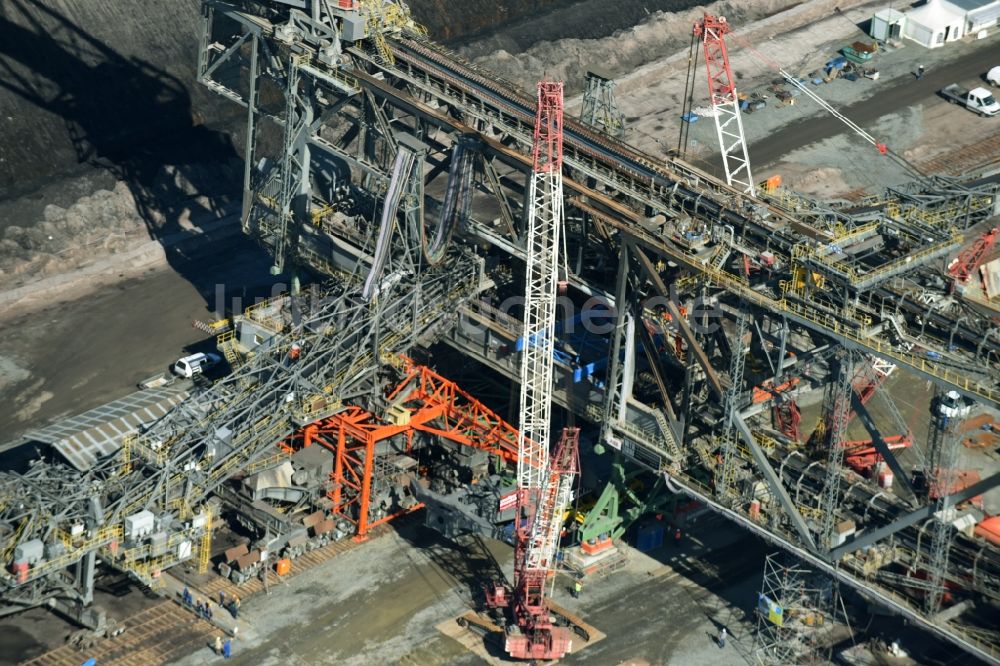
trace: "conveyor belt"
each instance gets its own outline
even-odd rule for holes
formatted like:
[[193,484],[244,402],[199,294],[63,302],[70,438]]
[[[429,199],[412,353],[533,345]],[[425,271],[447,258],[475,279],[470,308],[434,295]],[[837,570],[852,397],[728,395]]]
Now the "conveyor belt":
[[451,167],[449,173],[446,190],[438,224],[432,237],[428,238],[422,219],[420,227],[421,240],[424,256],[430,264],[437,264],[443,258],[450,240],[456,228],[467,220],[471,203],[475,168],[476,153],[467,146],[465,142],[458,140],[453,149]]
[[396,227],[396,222],[400,202],[416,161],[416,156],[405,147],[401,145],[397,153],[388,189],[383,203],[380,227],[377,238],[372,267],[367,276],[364,285],[362,295],[365,300],[370,300],[374,293],[376,284],[380,278],[389,255],[393,233]]
[[[751,201],[749,197],[706,174],[696,173],[693,167],[685,165],[686,174],[668,169],[665,163],[609,136],[596,132],[577,120],[567,116],[564,127],[564,145],[567,163],[572,163],[572,152],[597,160],[620,176],[628,177],[659,193],[668,193],[671,197],[683,201],[689,210],[754,233],[762,238],[767,238],[775,246],[789,249],[804,236],[822,240],[831,240],[827,234],[787,216],[758,199],[754,201],[758,210],[765,209],[778,222],[772,226],[723,204],[726,199]],[[534,123],[535,103],[517,91],[512,84],[505,84],[476,71],[437,45],[410,39],[401,39],[390,43],[395,56],[401,61],[413,63],[423,69],[433,69],[437,75],[489,102],[494,106],[510,114],[527,127]],[[704,189],[693,188],[690,183],[694,179],[712,186]],[[783,226],[795,232],[782,233]]]
[[[617,174],[623,174],[647,185],[652,198],[666,202],[671,199],[681,202],[686,209],[706,219],[733,225],[765,240],[766,246],[789,248],[807,234],[814,237],[823,234],[801,222],[777,216],[782,223],[771,227],[755,218],[727,207],[727,196],[739,199],[740,195],[720,182],[705,177],[698,181],[712,186],[703,190],[689,187],[689,179],[655,164],[652,158],[612,138],[598,134],[570,118],[566,120],[567,163],[572,167],[571,148],[600,161]],[[523,126],[531,126],[534,103],[507,84],[493,80],[436,45],[403,38],[391,44],[399,61],[412,63],[417,70],[427,72],[468,95],[469,99],[485,98],[489,105],[511,115]],[[903,363],[913,369],[946,381],[961,390],[995,402],[996,391],[992,387],[972,385],[966,376],[953,380],[945,368],[939,369],[924,358],[890,350],[886,360]],[[969,327],[959,327],[957,336],[973,347],[982,340],[982,334]],[[858,340],[866,352],[880,354],[887,346],[876,340]],[[830,318],[830,313],[811,313],[812,303],[800,322],[811,328],[815,316]],[[607,199],[594,189],[587,194],[592,200]],[[735,277],[722,274],[718,278],[733,277],[720,284],[735,281]],[[693,265],[685,255],[681,264]],[[920,307],[910,302],[908,310]],[[567,187],[573,190],[573,183],[567,180]],[[631,210],[627,218],[636,218]],[[630,228],[629,233],[643,231]],[[798,310],[807,304],[799,304]]]

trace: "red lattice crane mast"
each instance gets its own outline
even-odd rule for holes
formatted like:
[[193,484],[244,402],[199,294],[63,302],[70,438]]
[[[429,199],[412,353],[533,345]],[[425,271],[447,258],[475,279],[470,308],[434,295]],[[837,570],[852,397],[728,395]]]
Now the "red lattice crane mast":
[[549,574],[554,567],[554,559],[562,526],[562,517],[571,500],[573,483],[579,471],[578,447],[579,428],[565,428],[550,460],[543,487],[536,493],[519,492],[514,534],[515,546],[514,579],[512,588],[499,585],[487,590],[487,602],[490,607],[506,610],[507,620],[505,650],[512,658],[545,661],[562,658],[572,647],[572,630],[567,626],[553,624],[552,614],[546,603],[545,587]]
[[[876,148],[880,154],[888,156],[909,173],[921,180],[928,178],[919,168],[891,150],[887,146],[820,97],[801,80],[788,72],[777,62],[761,53],[746,40],[732,33],[732,29],[724,17],[707,14],[694,24],[692,49],[696,39],[701,39],[708,73],[710,101],[715,115],[715,121],[728,184],[752,195],[755,191],[749,160],[734,77],[731,70],[725,36],[729,35],[747,51],[779,73],[789,85],[793,86],[863,139]],[[689,82],[693,81],[694,63],[693,58],[689,67]],[[686,144],[686,130],[681,131],[681,150]]]
[[706,64],[710,99],[727,181],[730,186],[735,187],[748,194],[754,195],[755,191],[734,77],[730,65],[724,36],[732,30],[724,17],[706,14],[694,26],[694,35],[702,39],[704,56]]

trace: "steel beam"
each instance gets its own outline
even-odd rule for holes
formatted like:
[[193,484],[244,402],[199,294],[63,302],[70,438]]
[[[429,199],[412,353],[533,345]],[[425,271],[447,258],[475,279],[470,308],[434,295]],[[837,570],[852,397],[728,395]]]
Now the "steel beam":
[[987,663],[1000,666],[1000,660],[995,653],[987,652],[979,641],[958,633],[955,629],[935,622],[900,601],[899,597],[892,596],[859,579],[844,569],[820,555],[782,537],[737,511],[723,505],[713,498],[679,477],[668,477],[667,486],[673,492],[682,492],[706,505],[710,509],[747,529],[757,536],[786,550],[807,564],[850,586],[863,597],[895,612],[937,636],[950,642]]
[[723,384],[718,374],[708,359],[706,354],[689,325],[686,318],[682,316],[676,302],[671,297],[670,291],[662,280],[651,261],[641,247],[635,247],[635,253],[643,270],[651,282],[657,293],[666,300],[666,306],[673,320],[677,324],[679,332],[705,374],[710,386],[718,399],[722,399],[724,392]]
[[[932,516],[937,509],[936,505],[926,505],[911,512],[882,527],[866,533],[830,551],[830,559],[835,561],[844,555],[875,544],[900,531]],[[1000,484],[1000,472],[997,473],[945,498],[946,505],[951,506],[988,491]]]
[[872,444],[893,471],[895,480],[902,484],[911,498],[915,498],[916,494],[909,476],[900,464],[893,453],[888,447],[866,406],[862,403],[856,392],[852,390],[852,406],[859,419],[872,438]]
[[774,495],[780,502],[785,511],[791,520],[794,527],[811,552],[817,552],[817,546],[813,536],[808,526],[785,489],[780,477],[771,465],[766,454],[761,448],[741,415],[737,412],[733,417],[733,423],[756,461],[758,468],[762,473],[767,481]]
[[[622,241],[620,248],[619,263],[617,276],[614,314],[615,318],[609,361],[607,379],[607,391],[605,395],[604,416],[601,437],[602,441],[612,442],[611,427],[612,421],[616,420],[615,401],[620,388],[621,363],[620,358],[626,331],[625,321],[627,314],[627,308],[623,306],[627,301],[629,250],[631,244],[627,241]],[[625,395],[621,395],[621,399],[624,406]]]

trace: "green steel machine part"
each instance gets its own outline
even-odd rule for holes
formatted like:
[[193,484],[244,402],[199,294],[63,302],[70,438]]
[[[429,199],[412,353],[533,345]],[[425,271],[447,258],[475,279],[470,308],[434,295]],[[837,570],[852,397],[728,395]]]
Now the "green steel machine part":
[[[652,487],[644,490],[642,498],[630,487],[641,472],[637,469],[626,473],[622,456],[618,453],[612,463],[611,477],[594,505],[588,512],[577,533],[582,543],[606,534],[614,540],[619,539],[629,527],[643,516],[652,513],[658,513],[673,508],[681,497],[668,491],[662,477],[658,476]],[[627,508],[622,508],[622,504],[627,504]]]
[[[613,477],[605,486],[593,508],[587,514],[578,532],[582,544],[603,534],[609,534],[616,539],[624,531],[621,527],[623,520],[619,512],[619,490]],[[617,460],[613,463],[615,469],[621,468]]]

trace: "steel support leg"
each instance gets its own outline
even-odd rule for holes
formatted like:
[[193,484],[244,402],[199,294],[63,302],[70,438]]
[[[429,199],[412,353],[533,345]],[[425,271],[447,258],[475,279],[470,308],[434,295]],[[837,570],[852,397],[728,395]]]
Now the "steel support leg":
[[627,290],[629,254],[630,250],[628,241],[623,240],[620,248],[619,263],[616,287],[616,301],[615,324],[613,332],[604,408],[604,419],[602,425],[602,440],[611,444],[614,440],[611,429],[612,420],[616,417],[615,400],[620,388],[622,367],[620,360],[625,334],[626,309],[622,306],[626,302]]
[[915,492],[908,474],[900,464],[893,453],[889,448],[877,427],[871,415],[856,393],[852,391],[852,406],[858,417],[872,438],[872,444],[879,454],[886,462],[894,474],[894,478],[905,488],[909,497],[915,497]]
[[736,414],[733,421],[738,433],[748,447],[758,466],[768,483],[774,496],[778,499],[807,548],[812,551],[817,551],[816,543],[805,521],[795,506],[780,478],[771,465],[766,453],[759,446],[744,419],[740,414]]

